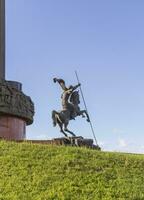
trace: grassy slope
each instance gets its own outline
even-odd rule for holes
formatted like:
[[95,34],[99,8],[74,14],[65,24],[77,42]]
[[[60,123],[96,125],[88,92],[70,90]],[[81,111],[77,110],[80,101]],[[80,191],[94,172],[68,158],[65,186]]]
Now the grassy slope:
[[107,199],[105,200],[114,199],[123,199],[144,200],[144,155],[139,155],[116,153],[96,152],[98,151],[81,148],[49,146],[45,145],[37,145],[25,143],[18,144],[13,142],[8,142],[0,141],[0,200],[52,200],[50,199],[59,200],[90,200]]

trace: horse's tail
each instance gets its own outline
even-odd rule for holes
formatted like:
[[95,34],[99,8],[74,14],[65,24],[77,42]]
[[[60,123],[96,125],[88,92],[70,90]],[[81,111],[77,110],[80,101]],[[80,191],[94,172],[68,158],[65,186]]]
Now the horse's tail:
[[54,109],[52,112],[53,126],[56,126],[58,122],[62,123],[62,119],[61,121],[59,114],[61,114],[56,111]]

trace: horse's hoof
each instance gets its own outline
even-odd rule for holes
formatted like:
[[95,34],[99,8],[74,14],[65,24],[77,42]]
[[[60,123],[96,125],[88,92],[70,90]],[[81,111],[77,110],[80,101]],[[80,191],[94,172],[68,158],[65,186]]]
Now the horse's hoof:
[[90,122],[89,118],[88,120],[87,118],[87,122]]
[[78,139],[82,139],[80,140],[85,139],[81,136],[78,136]]
[[75,118],[73,117],[71,117],[71,120],[75,120]]
[[70,141],[70,138],[67,136],[64,138],[69,141]]

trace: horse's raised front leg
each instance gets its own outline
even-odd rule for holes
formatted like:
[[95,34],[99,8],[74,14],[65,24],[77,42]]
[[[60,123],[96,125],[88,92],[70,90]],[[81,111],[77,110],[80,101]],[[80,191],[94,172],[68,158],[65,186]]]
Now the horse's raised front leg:
[[83,116],[84,112],[87,118],[87,121],[90,122],[90,119],[88,114],[86,110],[81,110],[79,113],[80,116],[81,114],[83,118],[84,114]]

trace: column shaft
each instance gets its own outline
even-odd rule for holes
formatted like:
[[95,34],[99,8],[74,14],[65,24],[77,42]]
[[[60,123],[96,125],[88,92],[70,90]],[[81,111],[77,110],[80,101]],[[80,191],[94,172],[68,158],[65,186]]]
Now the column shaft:
[[5,0],[0,0],[0,78],[5,79]]

